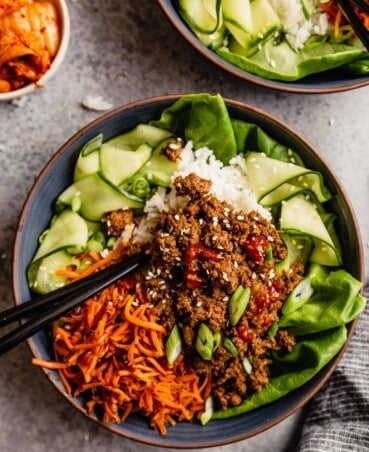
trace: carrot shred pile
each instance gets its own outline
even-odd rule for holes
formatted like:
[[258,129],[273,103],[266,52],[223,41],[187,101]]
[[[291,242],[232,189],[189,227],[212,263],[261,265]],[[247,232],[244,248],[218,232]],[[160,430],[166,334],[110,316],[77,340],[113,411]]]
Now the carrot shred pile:
[[53,326],[55,361],[48,361],[37,358],[33,358],[33,364],[58,371],[67,392],[75,397],[84,393],[87,397],[87,412],[91,414],[102,408],[104,422],[122,423],[133,412],[140,412],[150,419],[150,427],[157,428],[163,436],[167,431],[167,426],[183,420],[190,421],[203,412],[205,401],[210,391],[210,378],[206,377],[201,380],[195,372],[186,365],[180,356],[172,366],[168,364],[165,354],[165,329],[155,321],[155,315],[136,282],[134,277],[128,277],[110,286],[58,321]]

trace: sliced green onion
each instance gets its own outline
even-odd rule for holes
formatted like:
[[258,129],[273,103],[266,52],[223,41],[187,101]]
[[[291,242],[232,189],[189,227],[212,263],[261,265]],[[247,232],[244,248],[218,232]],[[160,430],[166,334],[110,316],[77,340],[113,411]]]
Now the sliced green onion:
[[214,343],[213,334],[209,327],[205,323],[201,323],[198,331],[195,345],[196,349],[200,355],[204,360],[211,360],[214,347]]
[[236,347],[233,342],[229,338],[225,338],[223,342],[224,347],[225,347],[232,356],[238,356],[238,351]]
[[233,294],[229,302],[229,319],[232,326],[235,326],[239,321],[242,315],[245,311],[247,307],[250,297],[251,291],[249,287],[244,288],[244,287],[240,285]]
[[289,314],[293,312],[307,302],[307,301],[312,295],[314,291],[309,277],[307,277],[300,282],[293,290],[289,295],[285,301],[282,308],[282,314],[284,315]]
[[250,361],[247,357],[244,357],[242,361],[242,362],[243,367],[245,371],[249,376],[252,372],[252,365]]
[[200,419],[201,424],[203,425],[207,424],[210,420],[212,416],[214,411],[213,404],[213,398],[214,397],[210,396],[206,399],[205,404],[205,408],[203,413],[201,414]]
[[175,325],[172,330],[166,342],[165,346],[167,359],[169,364],[172,365],[182,352],[182,342],[180,333],[178,325]]
[[221,345],[222,339],[222,334],[218,331],[213,334],[213,352]]

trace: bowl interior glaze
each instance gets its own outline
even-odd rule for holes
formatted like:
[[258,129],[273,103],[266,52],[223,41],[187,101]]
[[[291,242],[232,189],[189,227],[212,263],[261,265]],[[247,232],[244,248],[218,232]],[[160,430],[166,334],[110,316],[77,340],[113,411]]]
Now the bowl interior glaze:
[[[58,194],[71,182],[72,172],[79,150],[90,139],[102,131],[105,140],[130,129],[139,123],[144,123],[159,117],[162,110],[172,104],[179,96],[175,95],[148,99],[127,105],[110,112],[88,125],[76,134],[59,149],[41,172],[27,198],[21,213],[15,239],[13,262],[13,292],[16,305],[24,302],[31,297],[25,275],[27,266],[33,257],[39,235],[47,225],[52,215],[52,204]],[[110,424],[103,424],[94,416],[90,417],[111,431],[128,438],[156,446],[179,448],[198,448],[216,446],[233,442],[253,436],[275,425],[293,413],[308,401],[320,388],[332,373],[343,353],[344,349],[308,383],[277,401],[248,413],[225,420],[211,422],[205,426],[183,422],[169,428],[165,438],[155,430],[150,429],[146,420],[138,415],[130,416],[126,422],[120,425]],[[234,101],[226,100],[231,116],[257,124],[277,140],[289,146],[298,152],[308,166],[323,173],[328,187],[333,194],[330,208],[341,218],[337,226],[339,236],[344,239],[342,245],[346,269],[359,279],[363,277],[363,262],[362,247],[357,224],[351,206],[338,180],[319,156],[305,140],[277,119],[251,106]],[[52,359],[50,344],[47,332],[42,331],[27,341],[34,356],[46,359]],[[76,409],[85,414],[82,397],[75,399],[66,394],[56,371],[43,370],[47,377],[55,387]],[[350,338],[355,324],[350,324],[348,333]]]
[[201,43],[188,27],[176,10],[174,0],[157,0],[159,5],[167,18],[172,25],[182,37],[204,57],[225,71],[244,80],[265,88],[294,93],[307,94],[318,94],[340,92],[355,89],[369,85],[369,76],[356,76],[339,69],[312,75],[303,79],[292,82],[287,82],[275,80],[270,80],[245,71],[220,57],[213,51]]

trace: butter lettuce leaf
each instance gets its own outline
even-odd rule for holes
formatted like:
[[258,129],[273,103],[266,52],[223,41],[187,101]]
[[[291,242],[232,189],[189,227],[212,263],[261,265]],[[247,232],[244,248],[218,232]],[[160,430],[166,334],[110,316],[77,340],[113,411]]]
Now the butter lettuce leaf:
[[279,323],[279,327],[288,329],[289,333],[296,336],[310,334],[344,325],[358,317],[365,308],[366,300],[360,293],[362,283],[356,279],[343,269],[339,269],[330,273],[326,278],[320,278],[318,272],[311,280],[311,284],[313,289],[313,293],[307,302],[297,309],[282,316]]
[[195,149],[206,146],[213,150],[216,157],[224,163],[227,164],[231,158],[235,156],[237,151],[237,145],[230,117],[227,108],[223,99],[220,95],[213,95],[200,93],[194,94],[186,95],[177,100],[174,104],[163,111],[159,120],[150,122],[151,125],[170,131],[185,139],[185,141],[192,141]]
[[364,58],[368,58],[368,53],[362,48],[355,47],[343,44],[323,42],[314,47],[305,48],[298,52],[294,51],[285,40],[276,45],[273,40],[269,40],[256,52],[250,56],[244,56],[230,51],[229,49],[222,47],[217,50],[218,55],[241,69],[267,79],[272,79],[284,81],[295,81],[312,74],[321,72],[351,64]]

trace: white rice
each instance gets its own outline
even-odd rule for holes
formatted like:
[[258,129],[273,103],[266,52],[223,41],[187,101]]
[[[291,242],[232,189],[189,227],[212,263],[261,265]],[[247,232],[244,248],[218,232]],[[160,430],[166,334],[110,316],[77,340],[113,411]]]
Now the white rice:
[[326,14],[322,11],[317,10],[309,19],[305,18],[300,0],[269,0],[279,17],[283,25],[284,30],[286,34],[286,39],[292,48],[297,51],[303,48],[308,38],[313,35],[323,35],[327,34],[330,25]]
[[181,154],[178,169],[172,176],[170,190],[168,194],[165,188],[159,187],[153,196],[146,202],[144,210],[144,215],[135,233],[135,241],[144,242],[150,240],[151,237],[150,230],[156,226],[162,212],[167,212],[172,209],[179,207],[183,207],[188,201],[185,197],[177,197],[173,183],[176,177],[180,176],[185,177],[193,172],[203,179],[212,181],[211,192],[217,199],[229,202],[235,210],[242,211],[247,213],[253,210],[257,211],[264,217],[270,220],[271,216],[270,212],[258,203],[255,195],[249,187],[244,158],[242,154],[235,156],[226,166],[220,161],[215,158],[213,151],[205,147],[193,151],[193,144],[190,140],[185,146]]

